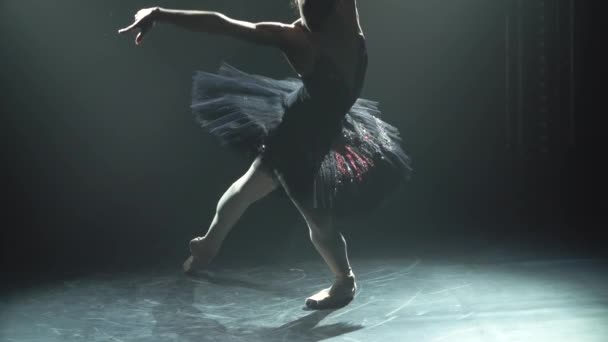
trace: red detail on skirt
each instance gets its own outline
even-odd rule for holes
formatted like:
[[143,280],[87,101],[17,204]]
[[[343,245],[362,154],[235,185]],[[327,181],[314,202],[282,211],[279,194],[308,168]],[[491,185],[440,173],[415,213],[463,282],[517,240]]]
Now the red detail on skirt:
[[336,152],[336,156],[335,156],[337,164],[337,168],[341,176],[345,176],[349,174],[348,169],[348,167],[344,158],[339,152]]
[[365,157],[354,151],[352,147],[348,145],[342,147],[339,152],[336,152],[336,158],[338,171],[340,172],[341,176],[346,177],[354,176],[357,181],[362,181],[365,174],[368,170],[374,166],[373,161]]

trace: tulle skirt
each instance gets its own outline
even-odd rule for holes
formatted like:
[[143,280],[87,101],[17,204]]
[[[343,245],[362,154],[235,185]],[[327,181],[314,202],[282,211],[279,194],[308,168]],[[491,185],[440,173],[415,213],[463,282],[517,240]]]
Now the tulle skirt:
[[339,113],[326,98],[322,103],[309,97],[301,80],[296,78],[276,79],[250,74],[223,63],[217,73],[198,71],[193,75],[192,101],[191,108],[198,123],[206,130],[218,138],[221,144],[232,148],[249,158],[261,156],[263,167],[284,184],[289,195],[308,208],[331,211],[335,216],[355,216],[368,213],[390,198],[410,176],[412,171],[410,159],[403,149],[399,131],[393,126],[381,120],[377,102],[359,98],[348,110]]

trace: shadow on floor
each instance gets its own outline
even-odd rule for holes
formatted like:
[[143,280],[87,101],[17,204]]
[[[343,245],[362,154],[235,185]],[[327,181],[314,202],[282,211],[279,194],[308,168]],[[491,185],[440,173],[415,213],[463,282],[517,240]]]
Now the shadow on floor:
[[[277,327],[263,325],[270,325],[278,319],[259,319],[253,318],[249,321],[240,318],[224,316],[224,312],[203,312],[195,306],[195,299],[194,292],[197,285],[187,279],[180,279],[169,285],[164,297],[155,299],[160,303],[152,311],[156,324],[152,332],[154,338],[165,341],[170,340],[201,342],[202,341],[258,341],[277,342],[281,341],[306,342],[314,342],[328,339],[362,329],[363,326],[340,322],[326,325],[318,325],[321,321],[333,312],[333,310],[314,311],[304,316],[296,313],[292,314],[299,317]],[[238,286],[247,286],[246,282],[239,282]],[[257,290],[257,285],[252,287]]]

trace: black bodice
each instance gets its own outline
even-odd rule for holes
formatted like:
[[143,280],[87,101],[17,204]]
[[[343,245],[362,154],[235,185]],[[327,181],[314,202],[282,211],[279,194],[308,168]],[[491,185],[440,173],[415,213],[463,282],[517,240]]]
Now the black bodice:
[[358,65],[355,71],[354,83],[351,86],[347,81],[341,70],[329,56],[322,54],[318,57],[314,64],[312,71],[308,74],[302,77],[305,89],[312,101],[321,101],[327,110],[335,110],[344,114],[348,111],[360,95],[363,85],[368,62],[366,47],[364,38],[359,35],[361,45]]

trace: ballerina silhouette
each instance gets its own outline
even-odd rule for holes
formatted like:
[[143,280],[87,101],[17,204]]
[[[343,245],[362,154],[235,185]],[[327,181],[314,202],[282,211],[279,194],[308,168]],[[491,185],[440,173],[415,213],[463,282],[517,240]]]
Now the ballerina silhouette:
[[221,13],[209,11],[167,9],[159,7],[141,9],[136,13],[134,22],[118,33],[137,32],[135,43],[140,44],[156,23],[168,23],[190,30],[223,35],[279,49],[299,77],[279,80],[244,72],[224,63],[217,73],[198,71],[193,75],[192,110],[201,126],[217,137],[223,144],[231,147],[253,160],[245,174],[233,183],[220,198],[215,215],[206,234],[190,241],[191,256],[184,262],[184,272],[192,272],[205,268],[218,252],[226,236],[247,207],[279,187],[283,188],[307,223],[312,243],[335,275],[334,284],[306,299],[306,306],[313,309],[324,309],[344,306],[353,299],[357,288],[354,274],[348,259],[346,241],[333,222],[343,217],[368,213],[410,176],[410,160],[400,145],[399,130],[380,119],[376,102],[359,98],[364,81],[368,60],[365,37],[361,28],[355,0],[295,0],[300,18],[291,24],[272,22],[253,23],[232,19]]

